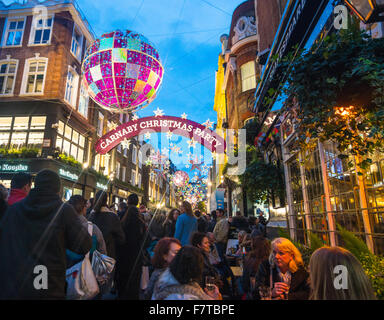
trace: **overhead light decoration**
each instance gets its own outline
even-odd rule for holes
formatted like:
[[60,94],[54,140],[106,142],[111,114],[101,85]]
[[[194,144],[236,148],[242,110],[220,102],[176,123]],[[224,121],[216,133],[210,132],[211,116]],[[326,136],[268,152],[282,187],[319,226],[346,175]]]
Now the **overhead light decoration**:
[[157,51],[147,38],[140,34],[128,30],[124,32],[118,30],[113,32],[104,34],[101,38],[96,40],[86,51],[86,56],[82,65],[83,82],[93,100],[102,107],[110,111],[119,112],[135,112],[145,107],[154,100],[162,81],[164,72],[159,55]]

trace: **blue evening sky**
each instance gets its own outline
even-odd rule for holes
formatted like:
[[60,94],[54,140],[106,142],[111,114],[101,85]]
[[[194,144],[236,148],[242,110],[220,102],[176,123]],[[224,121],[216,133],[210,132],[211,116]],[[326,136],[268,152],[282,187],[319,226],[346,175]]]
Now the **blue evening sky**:
[[[79,5],[89,22],[97,37],[116,29],[127,30],[133,30],[146,36],[154,45],[158,51],[165,70],[162,86],[155,100],[147,107],[138,113],[140,117],[152,116],[157,108],[162,109],[166,115],[179,116],[185,112],[189,119],[203,124],[207,119],[216,122],[216,113],[213,109],[215,89],[215,73],[217,69],[218,56],[221,51],[220,35],[229,32],[232,14],[236,7],[244,1],[238,0],[117,0],[110,1],[100,0],[78,0]],[[178,155],[170,152],[171,160],[176,163],[189,163],[185,158],[189,151],[197,155],[199,160],[203,160],[207,164],[212,164],[211,153],[205,149],[203,159],[200,156],[203,149],[198,146],[194,149],[189,149],[185,139],[177,136],[170,142],[182,147],[183,153]],[[168,148],[167,139],[155,134],[158,141],[162,141],[160,150]],[[189,171],[185,166],[178,165],[179,169]],[[195,170],[189,174],[194,174],[199,171]],[[180,161],[181,156],[185,157]]]

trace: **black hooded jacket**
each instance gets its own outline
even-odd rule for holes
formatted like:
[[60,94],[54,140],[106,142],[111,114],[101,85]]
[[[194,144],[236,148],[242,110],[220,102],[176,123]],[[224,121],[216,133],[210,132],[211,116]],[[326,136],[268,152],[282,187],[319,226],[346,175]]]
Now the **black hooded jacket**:
[[[92,243],[91,237],[71,205],[63,203],[59,196],[51,192],[33,189],[26,198],[9,207],[0,223],[0,299],[65,299],[66,248],[79,254],[85,254],[90,250]],[[48,289],[36,289],[36,284],[43,273],[37,266],[45,266],[47,271]]]

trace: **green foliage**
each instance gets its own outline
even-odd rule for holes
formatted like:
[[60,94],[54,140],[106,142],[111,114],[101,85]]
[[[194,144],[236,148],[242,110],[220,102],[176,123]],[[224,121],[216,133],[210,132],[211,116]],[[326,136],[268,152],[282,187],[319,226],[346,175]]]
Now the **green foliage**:
[[71,156],[66,155],[68,154],[62,153],[58,155],[58,160],[81,171],[83,168],[82,169],[82,164],[76,160],[76,159]]
[[242,185],[243,190],[245,190],[251,201],[259,203],[265,203],[272,199],[272,192],[282,198],[284,197],[285,191],[283,176],[283,170],[276,165],[269,163],[265,163],[261,155],[254,146],[247,148],[247,167],[244,173],[239,177]]
[[331,140],[337,143],[340,153],[354,155],[364,160],[357,165],[364,170],[369,164],[369,156],[376,150],[384,150],[384,38],[378,39],[372,39],[367,34],[360,32],[357,26],[336,34],[325,37],[310,50],[306,52],[302,51],[296,55],[291,52],[279,65],[279,70],[289,70],[286,86],[281,85],[281,90],[288,96],[287,105],[292,107],[297,106],[297,116],[299,121],[297,147],[303,149],[312,150],[316,145],[317,138],[323,141]]
[[92,168],[93,167],[89,167],[85,170],[89,173],[95,176],[99,182],[104,183],[108,183],[109,179],[108,177]]
[[22,158],[36,158],[38,157],[40,153],[40,149],[36,148],[30,148],[24,147],[19,149],[13,148],[12,149],[6,148],[0,148],[0,156],[3,158],[11,159]]
[[365,242],[360,239],[357,237],[351,232],[347,230],[338,224],[337,223],[337,228],[340,235],[344,243],[344,247],[348,250],[359,260],[360,260],[361,255],[366,255],[371,254]]
[[374,291],[377,298],[384,301],[384,258],[376,255],[370,254],[360,254],[360,262],[364,270],[371,282]]

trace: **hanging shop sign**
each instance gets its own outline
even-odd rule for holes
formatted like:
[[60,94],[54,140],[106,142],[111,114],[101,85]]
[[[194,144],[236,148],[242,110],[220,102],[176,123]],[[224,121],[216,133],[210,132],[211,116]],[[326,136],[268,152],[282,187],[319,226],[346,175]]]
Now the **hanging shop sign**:
[[128,192],[120,189],[118,189],[118,196],[122,198],[127,198],[128,196]]
[[147,117],[138,119],[122,124],[99,139],[96,144],[96,153],[105,154],[124,141],[139,135],[146,135],[155,132],[180,135],[190,139],[195,143],[199,143],[208,149],[212,152],[220,153],[224,153],[225,149],[225,142],[223,138],[215,132],[208,128],[212,127],[212,123],[200,124],[187,119],[170,116],[157,116]]
[[103,184],[99,182],[96,182],[96,188],[106,191],[108,189],[108,185]]
[[4,163],[0,164],[0,171],[3,172],[7,172],[11,173],[16,172],[25,172],[29,171],[29,165],[23,164],[17,163],[19,164],[13,163]]
[[75,182],[77,182],[79,178],[80,177],[76,174],[64,169],[60,168],[59,170],[59,174],[60,176],[69,180],[71,180]]

